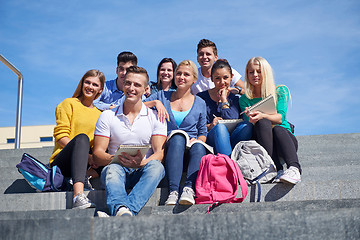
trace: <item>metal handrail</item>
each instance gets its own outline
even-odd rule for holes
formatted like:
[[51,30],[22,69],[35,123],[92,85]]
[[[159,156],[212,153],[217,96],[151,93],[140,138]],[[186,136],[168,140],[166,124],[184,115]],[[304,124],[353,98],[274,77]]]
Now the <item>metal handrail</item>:
[[0,54],[0,61],[2,62],[11,70],[18,76],[18,85],[17,104],[16,121],[15,140],[15,149],[19,149],[20,147],[21,133],[21,123],[22,107],[23,87],[23,77],[21,72],[14,66],[4,57]]

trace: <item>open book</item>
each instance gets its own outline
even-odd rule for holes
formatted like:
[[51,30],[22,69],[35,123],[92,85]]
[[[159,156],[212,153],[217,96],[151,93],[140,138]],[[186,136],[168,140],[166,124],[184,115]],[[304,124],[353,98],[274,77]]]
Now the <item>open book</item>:
[[229,133],[233,132],[233,131],[237,125],[239,123],[243,121],[243,119],[221,119],[223,120],[218,120],[218,123],[224,124],[227,128],[229,132]]
[[179,129],[171,131],[171,132],[167,138],[168,141],[174,134],[181,134],[185,136],[186,142],[186,147],[189,148],[194,144],[197,143],[201,143],[206,149],[206,150],[212,154],[214,154],[214,152],[213,147],[212,147],[204,142],[200,140],[195,140],[190,143],[190,139],[188,134],[184,131]]
[[122,155],[122,152],[124,152],[132,156],[134,156],[136,155],[138,150],[140,150],[142,158],[142,160],[145,156],[145,155],[151,147],[151,145],[120,145],[118,149],[114,155],[113,159],[112,159],[111,163],[120,163],[118,157],[116,156],[121,155]]
[[[257,103],[250,107],[249,106],[249,111],[259,111],[268,114],[273,114],[277,113],[274,97],[270,94],[269,96],[263,99]],[[240,113],[240,115],[244,113],[244,111]]]

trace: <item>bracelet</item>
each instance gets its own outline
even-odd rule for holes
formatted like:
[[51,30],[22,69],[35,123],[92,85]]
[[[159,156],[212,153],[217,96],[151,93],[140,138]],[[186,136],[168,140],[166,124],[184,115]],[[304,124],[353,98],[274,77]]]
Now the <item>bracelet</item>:
[[226,106],[230,108],[230,104],[226,101],[227,102],[222,102],[218,104],[222,107],[220,108],[224,108],[224,106]]
[[239,94],[241,94],[242,88],[238,86],[235,86],[235,87],[239,92]]

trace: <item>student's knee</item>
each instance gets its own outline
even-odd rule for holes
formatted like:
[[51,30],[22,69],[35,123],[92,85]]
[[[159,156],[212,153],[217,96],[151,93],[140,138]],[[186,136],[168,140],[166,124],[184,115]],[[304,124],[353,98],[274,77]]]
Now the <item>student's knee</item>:
[[244,141],[250,140],[252,136],[253,126],[253,124],[247,121],[243,121],[238,124],[235,129],[232,133],[231,136],[231,140]]
[[284,128],[280,126],[274,126],[273,130],[274,136],[279,136],[284,134],[288,134],[285,132],[288,131]]
[[263,118],[263,119],[260,120],[255,123],[254,128],[257,129],[261,130],[265,129],[263,130],[268,129],[272,129],[272,124],[270,120],[268,119]]
[[150,160],[144,167],[144,171],[145,171],[151,175],[155,177],[155,176],[159,176],[162,179],[164,177],[165,173],[165,169],[162,163],[158,160]]
[[224,124],[218,123],[214,128],[215,133],[215,137],[227,135],[229,135],[229,132],[227,128]]
[[168,147],[170,145],[185,145],[186,140],[184,135],[182,134],[176,134],[172,136],[167,143]]
[[88,148],[90,148],[90,143],[89,137],[85,134],[81,133],[74,137],[74,140],[77,146],[78,145],[85,146],[85,147],[89,146]]
[[87,142],[85,141],[89,142],[90,141],[88,136],[86,134],[82,133],[77,135],[76,134],[75,139],[78,141],[84,141]]
[[202,154],[206,154],[206,150],[203,144],[199,143],[196,143],[192,145],[190,151],[194,153]]
[[117,164],[110,164],[105,167],[104,168],[101,173],[101,179],[103,184],[110,181],[114,181],[114,179],[120,179],[126,177],[126,174],[123,167],[121,165]]

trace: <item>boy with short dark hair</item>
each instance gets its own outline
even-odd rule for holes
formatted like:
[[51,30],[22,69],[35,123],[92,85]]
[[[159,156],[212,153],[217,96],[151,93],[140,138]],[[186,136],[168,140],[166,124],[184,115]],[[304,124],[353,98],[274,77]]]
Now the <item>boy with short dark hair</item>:
[[[218,57],[217,52],[217,48],[215,43],[207,39],[201,39],[197,46],[197,60],[200,66],[199,71],[198,79],[193,85],[191,89],[192,94],[196,95],[197,93],[213,88],[215,84],[211,80],[211,69],[213,64],[217,61]],[[231,69],[234,75],[230,85],[232,93],[236,93],[241,94],[243,93],[244,84],[241,78],[240,80],[241,76],[235,69]]]
[[104,110],[111,109],[120,104],[120,99],[124,96],[123,89],[123,84],[124,78],[126,74],[126,69],[131,66],[137,66],[137,57],[131,52],[124,51],[117,55],[117,65],[116,70],[117,78],[106,82],[102,93],[100,97],[92,103],[100,110]]

